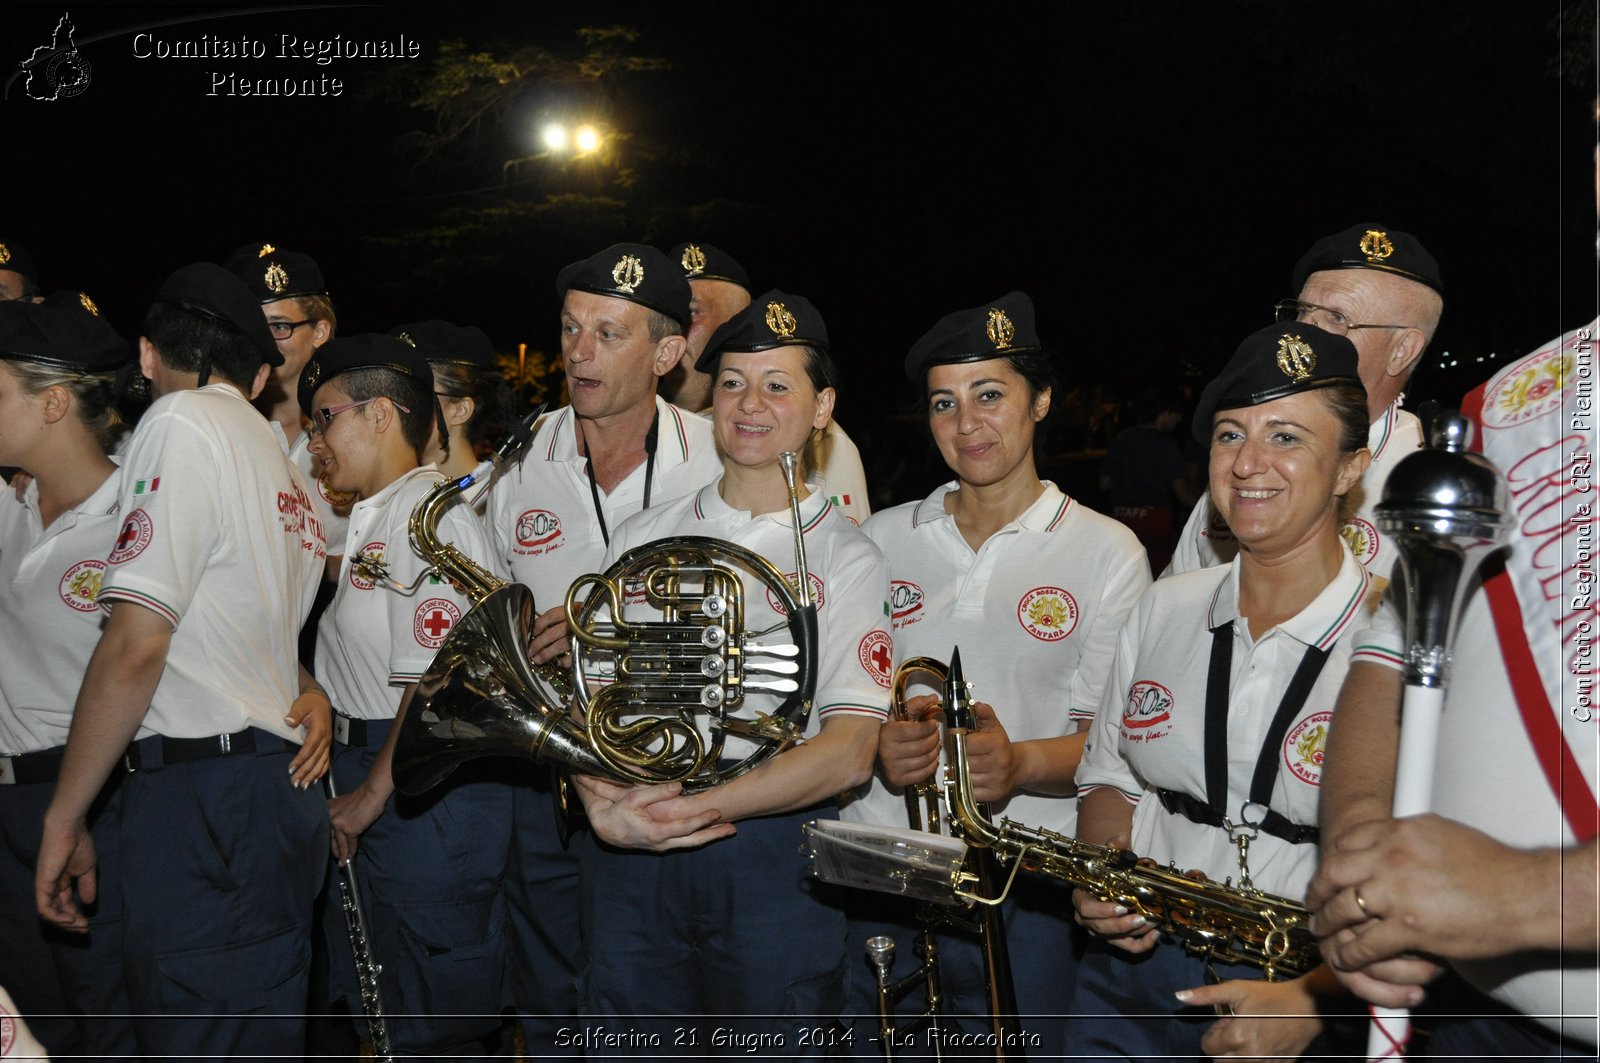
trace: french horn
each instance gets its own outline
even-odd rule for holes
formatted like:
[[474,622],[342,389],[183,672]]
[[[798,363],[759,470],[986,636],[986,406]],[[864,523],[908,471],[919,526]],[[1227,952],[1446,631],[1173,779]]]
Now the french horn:
[[[437,576],[457,587],[474,604],[447,636],[417,686],[398,734],[392,771],[397,790],[414,795],[432,788],[464,761],[486,757],[525,758],[627,785],[678,782],[690,793],[725,782],[801,739],[814,694],[817,624],[805,564],[792,462],[784,466],[795,524],[798,593],[770,561],[732,543],[701,537],[674,537],[636,548],[602,573],[581,576],[565,596],[573,659],[570,670],[531,663],[528,651],[536,609],[530,589],[498,578],[436,534],[444,508],[525,446],[539,412],[535,410],[488,460],[460,479],[441,481],[420,500],[407,523],[411,546]],[[741,573],[748,573],[786,617],[776,628],[748,634],[743,628],[745,585]],[[638,622],[624,617],[624,607],[636,599],[658,608],[664,619]],[[746,694],[758,690],[782,701],[773,712],[746,711]],[[753,753],[725,759],[725,741],[734,734],[756,743]],[[601,674],[607,679],[592,696],[585,684]]]

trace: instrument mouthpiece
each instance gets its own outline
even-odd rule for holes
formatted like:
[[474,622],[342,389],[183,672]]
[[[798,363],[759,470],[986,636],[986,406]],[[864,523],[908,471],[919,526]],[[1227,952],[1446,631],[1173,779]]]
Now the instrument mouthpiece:
[[971,730],[975,725],[975,720],[972,712],[968,685],[964,679],[958,647],[952,649],[942,693],[947,727]]
[[546,410],[548,404],[541,404],[532,411],[510,432],[506,438],[495,450],[495,458],[499,461],[506,461],[520,453],[530,440],[536,423]]

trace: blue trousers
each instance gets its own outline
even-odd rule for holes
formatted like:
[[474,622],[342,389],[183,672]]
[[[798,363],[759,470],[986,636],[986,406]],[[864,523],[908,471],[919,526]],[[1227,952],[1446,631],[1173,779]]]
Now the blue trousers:
[[[1011,971],[1024,1037],[1020,1045],[1036,1054],[1055,1055],[1065,1051],[1066,1015],[1071,1003],[1084,934],[1072,919],[1069,892],[1053,883],[1019,874],[1002,906]],[[921,960],[916,949],[923,925],[915,913],[921,903],[864,891],[852,891],[849,898],[847,1012],[853,1023],[852,1054],[861,1057],[879,1056],[876,974],[863,947],[868,937],[887,933],[897,944],[892,974],[896,981],[916,969]],[[952,928],[936,928],[942,998],[942,1028],[967,1033],[987,1033],[992,1030],[984,992],[987,972],[978,936]],[[919,985],[898,1002],[896,1012],[904,1024],[927,1008],[925,994]],[[911,1042],[898,1042],[896,1056],[919,1054],[928,1048],[925,1031],[915,1031]],[[971,1054],[993,1056],[992,1047],[974,1043]],[[964,1055],[962,1045],[945,1045],[944,1054]]]
[[809,874],[807,859],[800,853],[802,822],[833,813],[832,803],[825,807],[738,822],[738,834],[695,850],[654,853],[613,849],[587,836],[581,851],[583,932],[588,946],[588,964],[580,980],[579,999],[585,1050],[594,1055],[717,1054],[824,1055],[844,1003],[845,917]]
[[[584,959],[578,912],[580,903],[578,837],[563,845],[557,823],[549,768],[538,765],[519,765],[512,785],[512,835],[505,895],[509,917],[511,968],[509,1005],[514,1006],[529,1056],[576,1055],[577,1046],[556,1035],[562,1027],[570,1028],[577,1013],[577,977]],[[581,804],[576,811],[578,826],[582,826]]]
[[44,813],[55,789],[52,781],[0,786],[0,943],[0,984],[7,988],[38,1041],[55,1057],[128,1055],[136,1051],[122,962],[123,922],[118,833],[120,808],[117,775],[91,811],[91,827],[97,855],[97,902],[86,907],[93,925],[88,935],[72,934],[49,925],[36,914],[34,883]]
[[[510,791],[501,778],[477,778],[478,764],[462,766],[435,789],[415,798],[396,793],[383,813],[361,837],[354,864],[365,903],[371,950],[382,971],[380,981],[391,1041],[397,1053],[424,1056],[485,1056],[479,1041],[494,1036],[502,1023],[500,1012],[506,970],[506,918],[502,892],[510,830]],[[335,745],[333,772],[341,794],[353,791],[366,777],[389,731],[387,722],[368,722],[365,746]],[[341,914],[327,915],[334,967],[329,986],[344,995],[353,1016],[363,1015]],[[328,892],[337,904],[337,885]]]
[[139,743],[145,767],[123,779],[120,833],[125,923],[125,972],[140,1052],[152,1057],[253,1057],[301,1060],[304,1047],[313,906],[328,863],[328,825],[325,801],[317,789],[298,790],[289,783],[288,765],[296,748],[262,732],[255,732],[257,752],[163,766],[154,740]]
[[[1473,988],[1451,970],[1428,987],[1426,1003],[1414,1015],[1415,1032],[1408,1054],[1429,1058],[1510,1059],[1597,1059],[1595,1046],[1567,1040]],[[1426,1030],[1430,1035],[1424,1039],[1420,1035]]]

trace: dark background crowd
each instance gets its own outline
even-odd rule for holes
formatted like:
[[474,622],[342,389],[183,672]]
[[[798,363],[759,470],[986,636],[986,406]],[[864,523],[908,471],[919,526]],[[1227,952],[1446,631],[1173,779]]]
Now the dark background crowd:
[[[838,417],[861,444],[875,507],[917,496],[942,476],[900,368],[908,344],[942,313],[1019,287],[1035,298],[1043,338],[1060,354],[1064,381],[1040,464],[1076,496],[1104,505],[1097,474],[1108,443],[1152,386],[1188,398],[1290,291],[1284,270],[1314,237],[1365,220],[1415,232],[1441,260],[1450,310],[1411,384],[1411,400],[1452,400],[1510,358],[1596,312],[1591,201],[1594,4],[1554,0],[1450,5],[1414,0],[979,4],[951,16],[830,2],[754,12],[746,5],[438,5],[72,8],[74,39],[91,76],[78,96],[32,100],[18,65],[53,34],[61,8],[11,4],[3,15],[6,233],[38,259],[43,287],[88,290],[115,324],[131,332],[158,279],[177,265],[267,238],[315,254],[335,295],[341,332],[371,331],[430,315],[482,326],[494,340],[518,389],[531,400],[559,387],[553,277],[560,266],[614,240],[706,240],[735,254],[757,284],[806,294],[826,313],[845,380]],[[277,59],[282,39],[416,42],[416,59]],[[341,78],[340,96],[209,96],[216,73],[248,81]],[[265,59],[161,57],[156,44],[262,41]],[[597,129],[592,152],[551,149],[540,137],[550,122]]]

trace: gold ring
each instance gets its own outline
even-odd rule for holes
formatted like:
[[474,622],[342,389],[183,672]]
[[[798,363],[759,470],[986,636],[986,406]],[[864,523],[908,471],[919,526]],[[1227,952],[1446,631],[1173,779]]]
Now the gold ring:
[[1368,910],[1367,905],[1360,891],[1360,887],[1354,887],[1354,898],[1357,905],[1365,916],[1368,914]]

